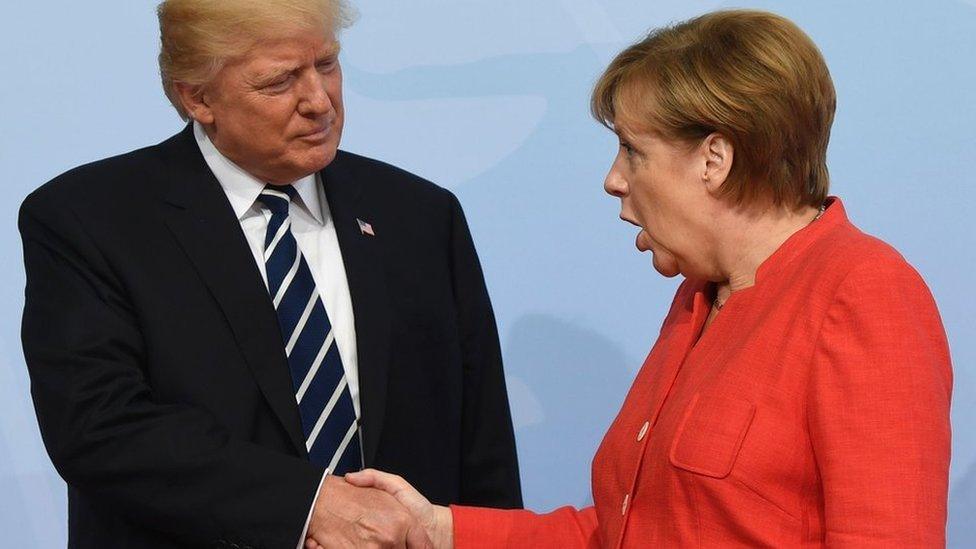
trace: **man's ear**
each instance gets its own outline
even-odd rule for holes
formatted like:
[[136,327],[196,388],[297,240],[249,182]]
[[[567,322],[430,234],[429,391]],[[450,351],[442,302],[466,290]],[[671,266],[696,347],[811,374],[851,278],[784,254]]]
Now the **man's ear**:
[[725,136],[719,133],[712,133],[704,138],[700,149],[704,157],[705,168],[702,177],[704,182],[712,192],[717,192],[725,182],[732,168],[734,153],[732,142]]
[[174,84],[181,103],[184,109],[192,119],[204,125],[211,125],[214,121],[214,117],[213,112],[208,104],[206,96],[201,86],[193,86],[180,82]]

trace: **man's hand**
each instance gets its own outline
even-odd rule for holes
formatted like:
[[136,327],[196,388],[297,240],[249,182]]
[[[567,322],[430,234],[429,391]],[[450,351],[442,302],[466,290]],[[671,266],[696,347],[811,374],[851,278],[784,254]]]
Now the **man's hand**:
[[436,549],[453,549],[453,517],[449,507],[435,506],[401,477],[391,474],[371,469],[367,469],[360,472],[347,474],[345,478],[347,482],[361,488],[377,488],[384,491],[395,498],[401,504],[416,518],[423,527]]
[[424,529],[418,522],[394,497],[384,491],[374,488],[361,488],[345,482],[342,478],[328,475],[323,483],[311,517],[305,545],[307,549],[327,549],[353,547],[381,548],[434,549]]

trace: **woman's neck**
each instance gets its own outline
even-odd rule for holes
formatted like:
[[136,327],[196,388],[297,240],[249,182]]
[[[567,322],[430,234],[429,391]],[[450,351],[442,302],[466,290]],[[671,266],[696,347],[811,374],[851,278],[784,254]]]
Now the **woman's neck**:
[[820,212],[817,208],[804,207],[798,210],[776,209],[771,208],[761,212],[734,210],[729,211],[726,218],[719,225],[721,229],[717,238],[716,262],[721,278],[716,284],[716,301],[721,304],[735,291],[750,287],[755,284],[756,274],[760,265],[765,261],[794,234],[811,223]]

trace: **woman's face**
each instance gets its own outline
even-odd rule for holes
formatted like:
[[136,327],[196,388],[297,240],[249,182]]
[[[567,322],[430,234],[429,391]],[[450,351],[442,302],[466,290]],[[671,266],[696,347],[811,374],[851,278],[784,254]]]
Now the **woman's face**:
[[667,278],[680,274],[700,278],[710,278],[711,270],[707,261],[711,242],[709,229],[716,201],[709,189],[714,185],[705,179],[708,156],[708,144],[704,141],[698,146],[672,141],[650,133],[628,131],[626,127],[614,124],[621,144],[604,184],[606,192],[621,199],[620,218],[642,228],[635,242],[640,251],[652,251],[654,268]]

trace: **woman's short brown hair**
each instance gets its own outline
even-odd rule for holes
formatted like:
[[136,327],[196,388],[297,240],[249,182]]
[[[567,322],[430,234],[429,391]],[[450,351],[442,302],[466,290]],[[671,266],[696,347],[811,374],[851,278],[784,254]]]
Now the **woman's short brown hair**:
[[814,42],[791,21],[771,13],[747,10],[730,10],[710,13],[672,26],[658,29],[617,55],[598,81],[591,97],[591,108],[594,118],[613,130],[616,123],[694,144],[715,131],[730,139],[735,150],[732,168],[721,193],[741,205],[770,199],[775,205],[820,207],[827,195],[829,184],[826,154],[836,103],[835,91],[826,65]]
[[198,87],[207,84],[230,59],[243,54],[258,41],[284,36],[299,30],[317,30],[335,32],[351,23],[353,15],[345,0],[164,0],[157,8],[161,39],[159,62],[162,83],[167,97],[184,121],[188,118],[175,87],[178,82]]

